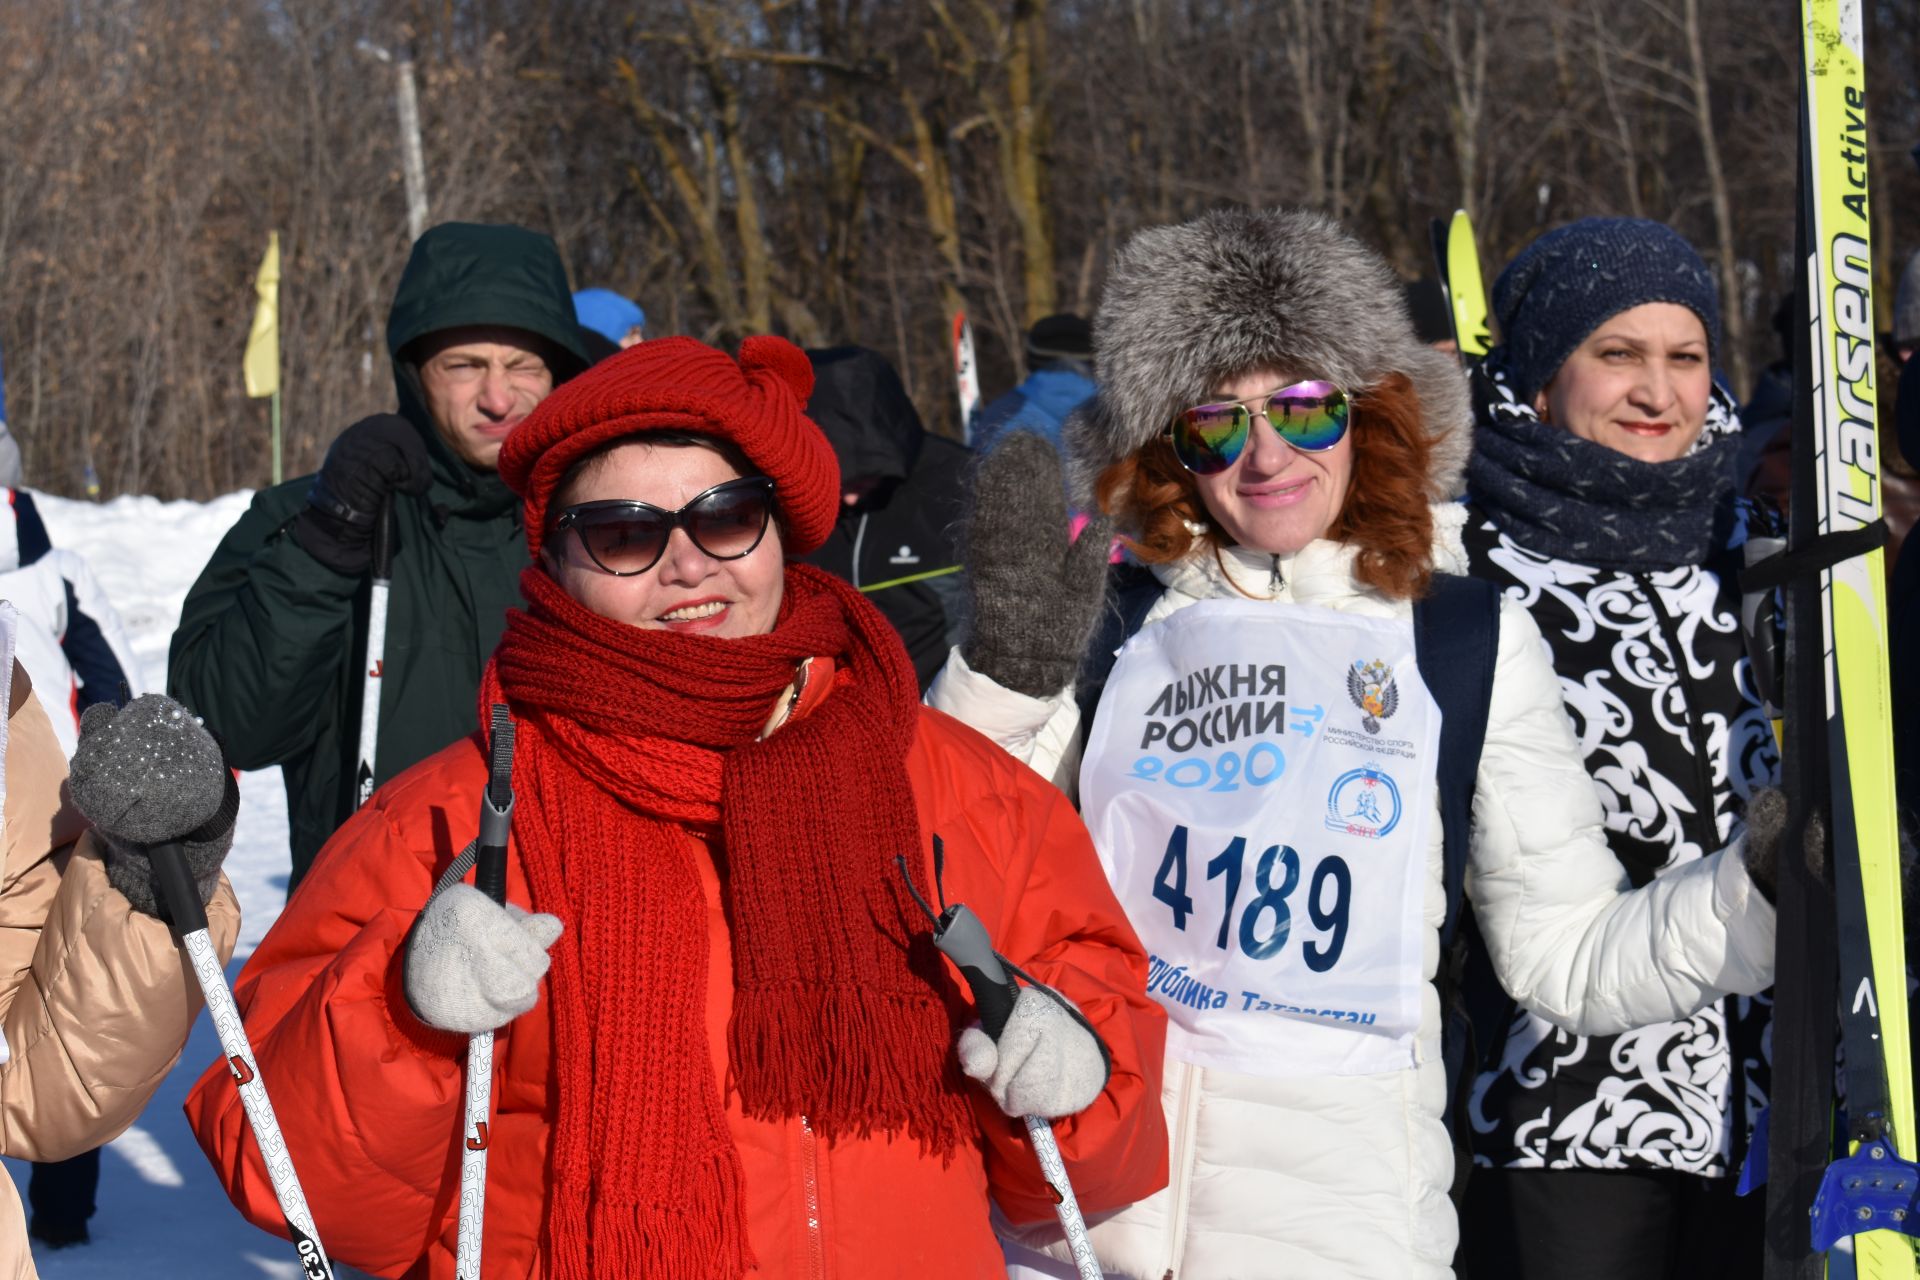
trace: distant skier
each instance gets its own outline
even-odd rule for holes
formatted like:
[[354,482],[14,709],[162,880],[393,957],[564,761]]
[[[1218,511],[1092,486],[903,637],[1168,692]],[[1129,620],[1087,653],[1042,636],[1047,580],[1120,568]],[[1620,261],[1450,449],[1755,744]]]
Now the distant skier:
[[17,654],[28,670],[64,751],[70,756],[77,743],[80,717],[88,706],[120,699],[122,687],[137,695],[144,686],[125,626],[86,560],[73,550],[53,546],[32,494],[24,489],[0,490],[0,598],[12,602],[21,613]]

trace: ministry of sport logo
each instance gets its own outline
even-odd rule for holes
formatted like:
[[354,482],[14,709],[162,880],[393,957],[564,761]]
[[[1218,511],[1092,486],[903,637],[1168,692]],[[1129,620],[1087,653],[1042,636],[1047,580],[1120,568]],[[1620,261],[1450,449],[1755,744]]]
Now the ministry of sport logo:
[[1362,724],[1367,733],[1377,735],[1381,729],[1380,721],[1391,717],[1398,708],[1399,693],[1392,669],[1383,661],[1377,659],[1371,662],[1354,661],[1347,673],[1347,690],[1352,702],[1363,711]]
[[1330,830],[1367,839],[1380,839],[1392,831],[1402,816],[1401,796],[1393,779],[1374,764],[1370,763],[1341,775],[1334,783],[1328,795],[1325,825]]

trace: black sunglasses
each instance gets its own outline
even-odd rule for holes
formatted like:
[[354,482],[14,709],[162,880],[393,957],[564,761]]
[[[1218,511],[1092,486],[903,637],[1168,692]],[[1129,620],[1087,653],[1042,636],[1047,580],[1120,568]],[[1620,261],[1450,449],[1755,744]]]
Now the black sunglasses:
[[551,524],[555,535],[574,530],[591,561],[602,570],[614,576],[631,576],[645,572],[659,561],[675,527],[682,528],[700,551],[717,560],[739,559],[751,553],[763,539],[773,511],[775,483],[770,477],[756,476],[732,480],[710,488],[674,511],[636,500],[600,500],[566,507]]

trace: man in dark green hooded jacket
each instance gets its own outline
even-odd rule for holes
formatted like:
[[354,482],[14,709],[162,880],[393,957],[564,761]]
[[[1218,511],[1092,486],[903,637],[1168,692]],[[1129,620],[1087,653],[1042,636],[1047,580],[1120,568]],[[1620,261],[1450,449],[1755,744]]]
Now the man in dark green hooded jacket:
[[564,269],[550,238],[518,227],[443,223],[416,242],[389,312],[387,339],[398,392],[399,414],[364,419],[336,438],[319,473],[263,490],[219,546],[188,597],[170,651],[169,692],[202,716],[240,769],[282,765],[289,803],[293,885],[297,885],[322,845],[353,810],[365,668],[373,533],[383,501],[391,504],[394,544],[374,778],[377,786],[475,728],[478,678],[518,598],[518,575],[529,562],[518,502],[494,469],[500,440],[555,385],[586,367]]

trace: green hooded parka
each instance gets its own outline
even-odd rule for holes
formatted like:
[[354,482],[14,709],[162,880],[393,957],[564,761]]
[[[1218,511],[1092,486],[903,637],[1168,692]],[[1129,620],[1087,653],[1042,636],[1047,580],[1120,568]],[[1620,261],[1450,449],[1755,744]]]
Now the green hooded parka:
[[[551,238],[522,228],[452,223],[431,228],[414,246],[390,311],[387,335],[401,413],[423,434],[432,460],[433,484],[425,496],[394,494],[394,546],[374,783],[379,785],[475,728],[479,676],[504,627],[506,610],[519,604],[518,575],[529,562],[518,500],[495,472],[474,470],[444,444],[428,418],[408,346],[426,334],[472,325],[508,326],[540,336],[556,350],[555,385],[586,367],[563,266]],[[305,506],[313,476],[304,476],[262,491],[221,542],[188,596],[170,650],[168,689],[224,740],[231,763],[243,770],[282,765],[290,816],[291,893],[328,837],[353,811],[370,594],[370,578],[344,576],[321,564],[298,545],[289,527]]]

